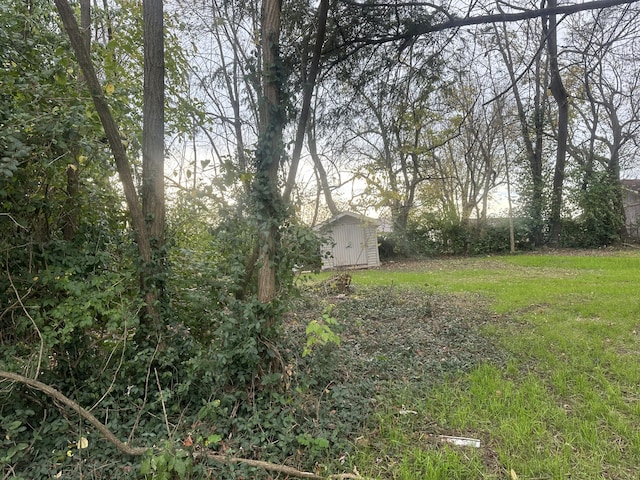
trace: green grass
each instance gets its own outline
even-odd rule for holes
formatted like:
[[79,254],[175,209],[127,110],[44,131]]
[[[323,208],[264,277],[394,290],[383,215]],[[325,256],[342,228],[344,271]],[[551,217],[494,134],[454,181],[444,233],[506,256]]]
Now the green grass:
[[[380,285],[419,287],[434,293],[479,293],[486,297],[497,318],[483,329],[509,357],[505,365],[482,364],[467,374],[457,375],[426,391],[423,386],[409,386],[379,407],[376,426],[370,437],[358,447],[354,460],[361,472],[382,478],[451,479],[511,478],[512,469],[519,479],[640,479],[640,264],[640,254],[622,253],[597,256],[528,255],[461,260],[423,262],[414,269],[357,271],[352,274],[354,287]],[[480,449],[444,446],[436,441],[439,434],[473,437],[483,441]],[[404,406],[417,414],[399,415]]]

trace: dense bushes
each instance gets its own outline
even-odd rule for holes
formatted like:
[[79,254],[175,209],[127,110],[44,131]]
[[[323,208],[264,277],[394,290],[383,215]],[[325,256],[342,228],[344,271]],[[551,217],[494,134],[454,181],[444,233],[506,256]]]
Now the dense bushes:
[[591,173],[590,182],[582,188],[574,191],[571,199],[580,209],[581,213],[573,218],[564,221],[562,236],[563,246],[574,248],[591,248],[615,245],[621,241],[625,224],[625,220],[620,185],[617,180],[612,181],[609,175],[605,172]]
[[[380,259],[387,259],[397,257],[413,257],[439,255],[473,255],[506,253],[510,251],[510,229],[508,219],[489,219],[484,223],[473,221],[464,222],[441,219],[436,216],[426,216],[410,223],[405,238],[391,233],[378,238]],[[592,199],[593,204],[579,216],[565,219],[562,224],[562,244],[553,246],[568,248],[597,248],[619,244],[622,239],[621,233],[624,228],[624,218],[615,202],[598,202]],[[527,251],[536,247],[532,239],[534,229],[527,218],[514,218],[513,223],[515,251]],[[585,193],[582,197],[587,202],[591,197]]]
[[[467,255],[501,253],[510,252],[510,240],[509,225],[507,219],[494,220],[483,225],[474,222],[464,223],[455,221],[439,220],[434,217],[425,221],[410,224],[407,233],[406,245],[404,250],[395,248],[393,252],[409,256],[440,255]],[[526,222],[516,219],[514,223],[514,234],[515,246],[517,250],[528,250],[532,248],[529,238],[530,230]],[[393,235],[385,239],[385,246],[394,241]]]
[[[301,449],[313,452],[300,465],[309,468],[323,450],[300,427],[305,420],[296,415],[291,394],[281,390],[292,356],[301,356],[303,343],[297,351],[273,343],[280,335],[281,321],[267,322],[268,318],[281,319],[288,300],[293,296],[294,263],[318,263],[319,241],[310,229],[294,223],[284,225],[279,234],[284,251],[280,260],[280,301],[266,305],[256,301],[255,283],[246,279],[256,273],[247,267],[253,251],[253,226],[246,218],[233,214],[212,225],[197,219],[199,212],[183,207],[181,221],[190,216],[189,227],[171,228],[163,317],[166,322],[156,338],[139,338],[135,333],[139,325],[140,304],[133,248],[120,248],[117,243],[94,243],[92,252],[84,242],[79,250],[63,240],[40,245],[29,266],[16,249],[10,252],[13,288],[3,277],[1,314],[0,359],[4,369],[24,373],[54,387],[101,419],[115,435],[135,446],[166,445],[169,453],[189,439],[197,448],[205,446],[252,458],[275,460],[300,454]],[[61,473],[72,478],[92,477],[139,478],[141,468],[157,476],[159,466],[177,468],[193,478],[206,478],[208,467],[181,459],[159,457],[112,461],[123,457],[92,428],[57,405],[49,398],[20,385],[8,385],[0,391],[0,429],[7,454],[0,457],[0,471],[22,478],[45,478]],[[88,438],[90,449],[81,449],[76,445],[80,438]],[[234,468],[247,476],[247,468]]]

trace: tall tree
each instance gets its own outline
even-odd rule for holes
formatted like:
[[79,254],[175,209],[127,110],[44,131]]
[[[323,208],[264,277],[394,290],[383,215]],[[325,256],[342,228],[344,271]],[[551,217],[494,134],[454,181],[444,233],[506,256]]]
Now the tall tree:
[[[86,82],[112,152],[123,188],[134,231],[136,236],[139,254],[144,265],[151,265],[154,257],[152,244],[143,209],[139,201],[134,182],[130,164],[120,132],[107,101],[90,56],[85,39],[79,27],[73,11],[67,0],[54,0]],[[147,318],[154,323],[159,323],[155,302],[158,296],[144,290]],[[145,277],[152,274],[145,268],[142,273],[142,287],[146,290],[149,283]],[[156,222],[164,219],[164,206],[159,207],[156,203],[153,208],[161,208],[162,217],[157,217]],[[150,230],[157,235],[159,222]],[[154,181],[154,187],[157,177]]]
[[486,223],[491,193],[501,183],[504,172],[504,163],[500,153],[502,148],[499,142],[500,135],[508,126],[500,110],[500,105],[504,103],[504,97],[495,97],[494,86],[490,84],[490,80],[500,81],[498,75],[494,75],[489,60],[477,38],[460,34],[456,40],[458,47],[455,55],[449,54],[447,63],[454,79],[450,88],[441,89],[445,102],[460,118],[459,134],[452,137],[446,146],[437,151],[434,159],[441,173],[436,181],[440,185],[448,184],[444,190],[454,197],[448,203],[460,208],[456,220],[466,223],[474,216],[481,227]]
[[457,119],[455,114],[447,115],[442,112],[442,98],[437,95],[435,86],[442,67],[438,60],[437,47],[426,39],[407,47],[399,55],[394,47],[383,47],[369,52],[359,51],[342,69],[341,87],[336,86],[335,91],[344,91],[345,80],[350,87],[340,99],[346,103],[337,107],[335,116],[340,119],[343,142],[343,154],[358,160],[350,166],[360,181],[365,183],[367,195],[377,207],[387,209],[391,216],[395,235],[401,240],[405,239],[409,215],[414,206],[418,187],[432,177],[431,158],[433,149],[455,132]]
[[[507,70],[509,78],[509,89],[512,93],[516,104],[521,133],[521,139],[525,147],[527,168],[530,187],[530,192],[527,196],[528,215],[532,224],[531,229],[531,238],[534,245],[541,246],[544,242],[545,180],[543,154],[545,131],[545,92],[548,79],[542,56],[544,41],[535,38],[535,27],[531,30],[531,25],[525,24],[523,30],[525,37],[524,44],[534,51],[529,64],[525,64],[523,73],[516,72],[518,58],[522,53],[517,52],[514,40],[514,33],[510,31],[506,23],[500,25],[494,25],[494,29],[496,46]],[[522,92],[521,82],[523,78],[527,81],[531,95],[530,104],[525,103],[526,99]]]
[[112,114],[95,70],[83,36],[80,30],[74,13],[67,0],[54,0],[69,38],[77,60],[81,69],[102,124],[113,155],[123,188],[127,204],[137,238],[140,255],[144,262],[148,262],[151,258],[151,249],[145,221],[139,201],[126,151],[115,120]]
[[143,180],[142,191],[143,213],[148,225],[149,236],[157,249],[162,248],[164,243],[164,224],[165,220],[164,189],[164,136],[165,132],[164,121],[164,81],[165,75],[163,2],[159,0],[144,0],[143,5],[144,43],[144,80],[143,103]]
[[[283,194],[283,199],[286,203],[290,202],[292,192],[294,187],[302,150],[304,144],[305,134],[309,133],[308,126],[310,122],[312,106],[312,100],[315,89],[316,82],[319,74],[322,51],[325,39],[326,27],[329,8],[329,0],[320,0],[317,16],[317,30],[311,55],[310,61],[301,61],[303,88],[303,93],[301,111],[298,120],[297,130],[294,145],[291,162]],[[308,51],[309,40],[307,38],[303,60],[309,58]]]
[[263,67],[262,76],[262,97],[260,107],[259,139],[256,151],[256,170],[252,193],[255,204],[258,227],[258,300],[263,303],[268,303],[276,299],[277,287],[277,257],[278,229],[285,214],[278,183],[278,171],[284,152],[282,139],[285,122],[282,87],[286,80],[280,58],[281,0],[262,0],[261,51]]
[[146,298],[146,305],[151,305],[158,300],[162,272],[165,220],[164,170],[164,136],[165,132],[164,121],[164,81],[165,77],[163,0],[143,0],[144,42],[144,78],[143,101],[143,149],[142,208],[153,256],[149,264],[145,265],[142,277],[142,288]]
[[[331,187],[328,180],[327,173],[320,156],[318,150],[316,138],[316,126],[314,121],[310,120],[307,126],[307,143],[317,176],[318,190],[318,195],[322,192],[327,207],[332,216],[338,215],[340,212],[333,198]],[[315,210],[317,211],[317,206]]]
[[[245,196],[250,194],[253,169],[250,160],[258,135],[259,111],[258,99],[261,95],[260,74],[262,70],[262,58],[255,54],[255,43],[260,27],[259,2],[231,2],[215,0],[204,6],[186,2],[180,4],[181,11],[188,12],[187,29],[183,34],[198,48],[188,69],[192,78],[191,90],[192,98],[206,106],[204,114],[193,118],[192,141],[197,144],[195,153],[203,149],[198,139],[203,136],[208,149],[213,153],[207,157],[209,172],[215,176],[206,187],[220,197],[235,193],[234,185],[238,185]],[[188,174],[196,173],[197,162]],[[208,176],[200,176],[204,182]]]
[[[558,25],[556,13],[549,15],[548,19],[543,19],[543,32],[546,37],[546,41],[549,58],[550,74],[551,78],[549,88],[558,107],[556,147],[556,157],[551,196],[551,211],[549,225],[550,242],[554,245],[559,245],[562,225],[561,218],[563,199],[563,190],[568,138],[569,112],[569,98],[561,76],[558,58]],[[557,0],[548,0],[548,6],[554,10],[557,6]]]
[[588,230],[594,234],[593,240],[596,244],[609,243],[615,238],[624,236],[624,212],[620,187],[620,179],[625,167],[634,167],[634,159],[637,158],[640,133],[640,102],[637,97],[640,86],[640,74],[638,70],[638,60],[632,53],[638,46],[638,21],[640,10],[631,6],[600,11],[572,17],[569,27],[572,49],[569,53],[574,67],[568,70],[569,80],[575,85],[576,93],[573,103],[576,116],[573,126],[573,138],[569,148],[570,154],[579,166],[578,203],[582,210],[583,218],[589,223]]
[[[79,160],[80,154],[77,146],[72,146],[73,158],[73,162],[68,164],[66,170],[67,181],[66,220],[63,230],[63,238],[68,241],[73,240],[79,224],[79,208],[77,200],[80,188],[79,181]],[[80,5],[80,10],[81,30],[85,40],[86,49],[90,52],[91,46],[91,5],[90,0],[81,0]]]

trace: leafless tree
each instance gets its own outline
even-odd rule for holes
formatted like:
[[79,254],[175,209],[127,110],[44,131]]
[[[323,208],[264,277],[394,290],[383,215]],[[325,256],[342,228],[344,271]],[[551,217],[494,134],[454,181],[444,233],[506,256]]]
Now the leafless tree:
[[[575,85],[576,93],[572,101],[577,117],[573,123],[573,132],[570,153],[580,166],[581,183],[580,188],[585,192],[594,186],[598,172],[604,172],[611,197],[601,199],[603,204],[611,203],[613,215],[621,219],[623,215],[622,198],[619,186],[621,174],[624,168],[636,166],[640,142],[640,73],[637,53],[640,49],[640,9],[630,5],[620,8],[587,13],[571,18],[570,31],[572,68],[568,69],[569,79]],[[624,224],[621,220],[618,224],[621,235]]]
[[545,92],[550,79],[543,55],[545,40],[540,33],[539,20],[522,23],[515,31],[505,23],[493,25],[494,42],[508,74],[509,84],[504,93],[512,95],[516,106],[521,134],[520,140],[524,146],[529,182],[531,186],[528,198],[528,209],[532,224],[532,239],[535,245],[542,245],[544,241],[545,181],[544,146],[546,113]]

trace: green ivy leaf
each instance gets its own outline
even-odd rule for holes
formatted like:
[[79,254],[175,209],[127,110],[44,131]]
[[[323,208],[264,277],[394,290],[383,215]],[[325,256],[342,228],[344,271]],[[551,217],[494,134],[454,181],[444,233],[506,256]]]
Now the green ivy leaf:
[[176,457],[173,467],[174,472],[181,478],[185,476],[187,468],[187,465],[185,461],[181,459],[177,458]]
[[151,473],[151,458],[145,458],[142,462],[140,466],[140,474],[142,475],[146,475]]

